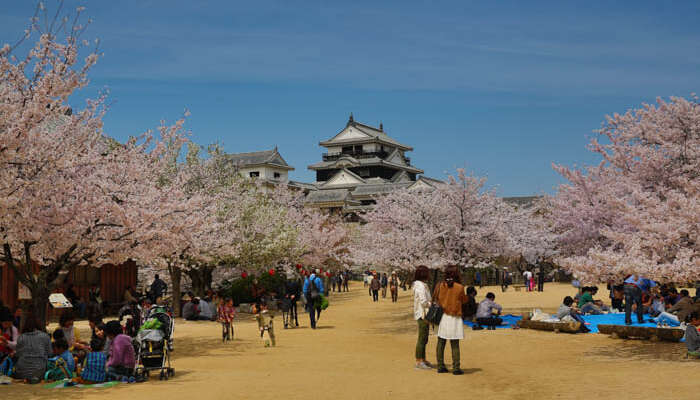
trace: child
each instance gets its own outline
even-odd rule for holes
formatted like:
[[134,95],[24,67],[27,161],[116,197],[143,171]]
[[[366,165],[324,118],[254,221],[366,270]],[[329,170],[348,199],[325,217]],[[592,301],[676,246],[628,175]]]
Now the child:
[[105,326],[105,333],[111,342],[110,349],[109,358],[107,362],[107,377],[111,380],[116,380],[129,383],[136,382],[133,373],[135,365],[135,351],[130,337],[122,333],[122,327],[118,321],[114,320],[108,322]]
[[227,297],[224,301],[220,302],[220,303],[217,309],[218,321],[222,324],[223,334],[223,341],[232,340],[234,334],[233,325],[233,321],[235,314],[235,309],[233,306],[233,302],[231,298]]
[[75,373],[75,361],[71,352],[70,352],[68,343],[65,338],[56,335],[60,337],[54,341],[53,345],[53,349],[54,355],[58,356],[65,361],[66,368],[71,374]]
[[[273,347],[276,345],[275,337],[272,320],[274,316],[268,309],[267,305],[265,301],[261,301],[259,305],[254,307],[254,311],[256,315],[256,320],[257,320],[260,332],[260,337],[263,338],[265,331],[268,331],[269,341]],[[268,347],[268,343],[266,340],[265,346]]]
[[688,356],[696,358],[700,358],[700,333],[698,330],[700,326],[700,312],[695,311],[690,314],[689,318],[689,323],[686,328],[685,339],[688,352]]
[[77,383],[88,384],[101,383],[106,380],[106,368],[107,356],[102,351],[104,344],[104,340],[97,338],[93,338],[90,343],[90,352],[86,355],[79,378],[78,376],[73,380]]

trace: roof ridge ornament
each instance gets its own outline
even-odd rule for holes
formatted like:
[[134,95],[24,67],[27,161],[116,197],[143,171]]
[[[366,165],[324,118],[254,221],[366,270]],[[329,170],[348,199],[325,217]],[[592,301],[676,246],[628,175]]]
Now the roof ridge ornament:
[[383,132],[383,124],[380,120],[379,129],[379,130]]
[[355,121],[354,120],[353,114],[351,111],[347,125],[349,126],[350,125],[354,125]]

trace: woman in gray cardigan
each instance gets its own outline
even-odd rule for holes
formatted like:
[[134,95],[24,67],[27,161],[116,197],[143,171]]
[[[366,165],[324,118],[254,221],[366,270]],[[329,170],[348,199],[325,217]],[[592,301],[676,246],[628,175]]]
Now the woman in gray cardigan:
[[22,332],[17,341],[16,352],[18,360],[15,369],[15,378],[18,379],[38,380],[42,379],[46,369],[48,358],[52,356],[52,352],[51,341],[49,335],[40,330],[36,319],[33,314],[29,313],[25,316],[24,326]]

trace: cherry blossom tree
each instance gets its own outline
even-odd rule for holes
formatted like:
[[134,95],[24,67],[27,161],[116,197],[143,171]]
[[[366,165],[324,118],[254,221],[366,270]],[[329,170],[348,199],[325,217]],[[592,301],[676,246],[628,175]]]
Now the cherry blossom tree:
[[484,190],[485,179],[468,175],[460,168],[456,177],[450,176],[448,182],[431,190],[399,190],[378,199],[375,208],[365,216],[367,224],[362,227],[362,233],[353,244],[351,252],[357,263],[411,269],[420,264],[438,267],[448,264],[469,265],[498,256],[506,251],[508,245],[503,229],[510,207],[490,191]]
[[672,97],[667,101],[658,98],[656,105],[647,104],[621,115],[617,114],[608,117],[599,134],[600,140],[593,138],[588,148],[602,157],[601,163],[581,170],[554,164],[554,169],[567,179],[568,183],[561,186],[552,201],[553,206],[551,216],[559,236],[561,252],[558,262],[584,281],[618,279],[628,274],[639,274],[662,281],[684,282],[700,278],[700,243],[698,235],[700,231],[700,106],[697,98],[688,99]]

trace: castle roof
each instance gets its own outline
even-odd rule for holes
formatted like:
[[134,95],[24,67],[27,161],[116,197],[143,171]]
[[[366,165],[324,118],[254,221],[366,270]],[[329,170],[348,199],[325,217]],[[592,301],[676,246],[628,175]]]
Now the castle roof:
[[322,141],[318,144],[325,147],[370,143],[380,143],[396,147],[406,151],[410,151],[414,148],[403,144],[390,137],[384,131],[381,123],[379,128],[354,121],[352,114],[351,114],[346,126],[332,138],[326,141]]
[[294,170],[283,158],[278,151],[277,147],[273,148],[275,149],[255,152],[228,154],[227,157],[229,161],[239,167],[267,166],[271,166],[282,169],[290,170]]

